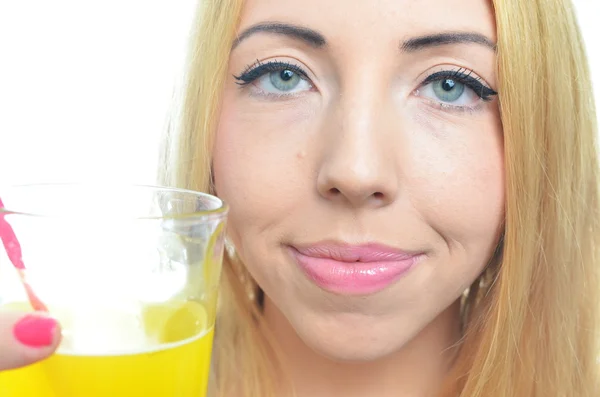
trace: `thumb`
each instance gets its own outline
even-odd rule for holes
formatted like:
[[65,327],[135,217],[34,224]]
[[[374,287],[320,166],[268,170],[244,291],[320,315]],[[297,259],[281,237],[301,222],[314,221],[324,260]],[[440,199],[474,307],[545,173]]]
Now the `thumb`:
[[60,326],[56,320],[47,316],[43,313],[0,312],[0,371],[17,368],[31,364],[49,357],[56,349],[60,342]]

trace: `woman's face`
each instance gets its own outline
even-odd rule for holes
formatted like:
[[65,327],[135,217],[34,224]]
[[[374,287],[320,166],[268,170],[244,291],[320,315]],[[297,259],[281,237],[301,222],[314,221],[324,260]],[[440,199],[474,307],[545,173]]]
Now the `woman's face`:
[[496,246],[502,226],[504,201],[502,128],[496,99],[495,30],[492,2],[482,0],[303,0],[248,0],[232,52],[217,135],[214,162],[216,191],[231,207],[229,226],[231,239],[244,262],[266,295],[266,304],[276,309],[308,346],[329,357],[346,360],[369,360],[397,351],[447,310],[482,271]]

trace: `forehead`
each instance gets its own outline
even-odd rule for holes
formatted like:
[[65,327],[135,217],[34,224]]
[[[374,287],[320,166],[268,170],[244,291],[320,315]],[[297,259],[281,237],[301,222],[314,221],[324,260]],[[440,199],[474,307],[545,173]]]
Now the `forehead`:
[[241,21],[241,29],[266,21],[273,21],[297,24],[320,31],[332,44],[347,41],[354,43],[365,42],[378,43],[397,42],[407,37],[443,32],[468,31],[482,34],[495,41],[496,33],[493,5],[491,0],[301,0],[246,0]]

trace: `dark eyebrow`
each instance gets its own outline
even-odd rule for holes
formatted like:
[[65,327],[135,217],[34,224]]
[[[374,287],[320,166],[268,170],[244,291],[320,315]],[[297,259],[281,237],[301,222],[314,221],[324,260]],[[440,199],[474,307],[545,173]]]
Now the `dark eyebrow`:
[[417,37],[409,39],[403,42],[400,49],[405,52],[414,52],[433,47],[455,44],[478,44],[489,48],[494,51],[496,50],[496,46],[494,42],[482,34],[470,32],[450,32],[446,33],[442,33]]
[[257,33],[261,32],[289,36],[298,39],[316,48],[322,47],[326,45],[326,39],[322,34],[314,30],[303,27],[282,23],[262,23],[254,25],[240,33],[234,42],[233,41],[232,49],[234,49],[245,39]]

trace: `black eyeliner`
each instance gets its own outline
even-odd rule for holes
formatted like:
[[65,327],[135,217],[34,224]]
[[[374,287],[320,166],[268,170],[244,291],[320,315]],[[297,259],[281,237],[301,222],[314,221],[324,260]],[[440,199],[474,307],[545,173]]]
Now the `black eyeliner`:
[[423,85],[446,79],[451,79],[466,85],[471,89],[484,101],[490,101],[492,97],[497,95],[497,92],[483,84],[480,79],[470,76],[474,71],[469,71],[465,73],[468,70],[462,68],[455,71],[441,71],[428,76],[422,84]]
[[249,67],[238,76],[234,75],[233,77],[238,85],[244,86],[253,82],[267,73],[278,72],[289,70],[297,74],[304,79],[308,79],[306,72],[299,67],[290,63],[275,61],[264,63],[257,61],[254,65]]

